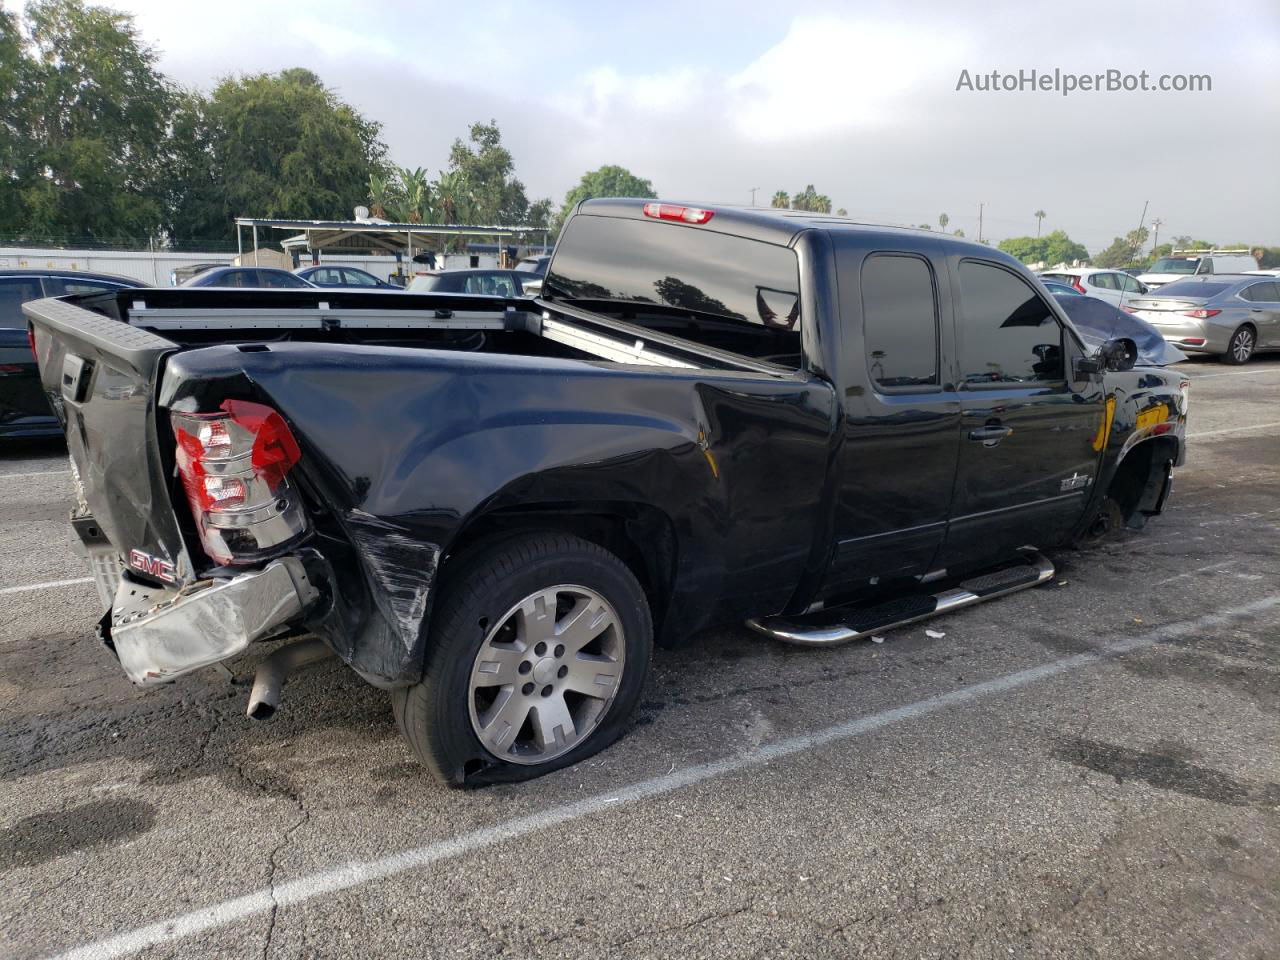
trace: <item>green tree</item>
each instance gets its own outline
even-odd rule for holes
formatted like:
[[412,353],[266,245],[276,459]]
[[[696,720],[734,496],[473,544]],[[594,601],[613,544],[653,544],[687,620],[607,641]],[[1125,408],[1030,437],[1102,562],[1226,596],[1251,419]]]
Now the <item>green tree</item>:
[[155,67],[157,53],[140,39],[130,15],[74,0],[36,0],[27,6],[23,20],[5,11],[0,18],[0,101],[4,106],[0,208],[8,230],[29,237],[89,238],[156,237],[164,220],[161,150],[173,101],[172,89]]
[[1087,260],[1089,256],[1087,249],[1081,244],[1074,241],[1062,230],[1056,230],[1042,238],[1047,242],[1043,258],[1048,264],[1070,263],[1077,260]]
[[1038,209],[1033,215],[1037,220],[1037,232],[1036,236],[1039,237],[1041,230],[1041,224],[1043,220],[1047,215],[1043,209]]
[[1024,263],[1045,262],[1048,244],[1046,238],[1025,236],[1008,238],[999,242],[997,246],[1000,250],[1009,254]]
[[959,238],[964,238],[965,234],[963,228],[957,228],[953,235]]
[[651,181],[636,176],[624,167],[613,165],[606,165],[582,175],[578,184],[567,192],[555,221],[556,232],[582,200],[602,197],[657,198]]
[[791,204],[790,196],[784,191],[776,191],[771,200],[771,207],[781,209],[785,209],[790,208]]
[[1145,227],[1140,227],[1127,233],[1124,237],[1116,237],[1111,244],[1094,258],[1093,262],[1095,266],[1107,268],[1123,268],[1137,265],[1140,261],[1140,252],[1144,246],[1149,234]]
[[833,206],[829,197],[817,193],[813,185],[809,183],[804,190],[793,194],[791,198],[791,205],[794,210],[822,213],[830,213]]
[[1062,230],[1057,230],[1042,237],[1020,237],[1008,238],[998,243],[998,248],[1025,263],[1043,262],[1050,264],[1067,263],[1088,258],[1088,252],[1084,246],[1074,241]]
[[846,208],[841,207],[836,210],[836,215],[842,217],[848,217],[848,212]]
[[18,166],[25,148],[19,110],[22,101],[20,88],[25,78],[27,62],[24,56],[24,43],[17,15],[0,8],[0,169],[4,175],[0,179],[0,223],[14,227],[21,223],[19,195]]
[[945,231],[950,219],[946,212],[939,214],[938,223],[941,230]]
[[[371,176],[383,173],[385,147],[379,139],[380,127],[343,102],[309,70],[294,68],[277,73],[223,78],[209,98],[190,93],[174,125],[175,180],[170,231],[176,237],[214,240],[232,237],[234,215],[308,219],[346,219],[368,195]],[[192,133],[186,138],[179,135],[184,127]]]
[[[531,206],[522,183],[514,175],[514,161],[512,155],[501,143],[501,134],[495,120],[485,123],[478,122],[471,125],[467,142],[457,138],[451,148],[447,173],[456,175],[467,198],[468,215],[472,223],[490,225],[523,224],[530,216]],[[543,201],[540,211],[533,211],[545,222],[549,201]]]

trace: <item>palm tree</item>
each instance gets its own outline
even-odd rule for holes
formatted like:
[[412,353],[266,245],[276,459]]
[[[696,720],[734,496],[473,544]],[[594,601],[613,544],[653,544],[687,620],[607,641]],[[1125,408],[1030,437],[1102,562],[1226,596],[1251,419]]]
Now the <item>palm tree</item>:
[[435,190],[439,214],[444,224],[455,224],[460,222],[468,216],[469,200],[464,177],[456,171],[442,172],[436,183]]
[[422,167],[411,171],[407,168],[397,167],[396,172],[399,192],[403,201],[403,209],[401,213],[404,222],[420,223],[430,219],[430,186],[427,173]]
[[386,205],[389,201],[390,189],[390,177],[377,174],[369,174],[369,190],[370,212],[373,217],[380,219],[386,219]]
[[1047,215],[1043,209],[1039,209],[1033,214],[1037,220],[1037,237],[1040,237],[1041,227],[1041,222]]
[[790,196],[784,191],[778,191],[772,196],[771,205],[774,208],[790,208]]
[[944,212],[939,215],[938,222],[940,229],[945,230],[949,222],[949,216]]

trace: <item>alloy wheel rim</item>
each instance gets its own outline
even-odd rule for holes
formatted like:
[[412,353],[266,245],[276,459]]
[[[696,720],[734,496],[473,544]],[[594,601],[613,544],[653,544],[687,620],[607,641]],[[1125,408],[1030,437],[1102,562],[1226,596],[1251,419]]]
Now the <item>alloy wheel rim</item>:
[[494,624],[480,623],[487,631],[472,667],[467,695],[472,730],[488,752],[503,760],[520,764],[543,764],[572,750],[596,731],[616,696],[625,666],[625,637],[615,610],[599,593],[579,584],[561,584],[533,592],[514,605]]
[[1251,354],[1252,350],[1252,336],[1248,330],[1242,330],[1237,333],[1233,349],[1235,359],[1242,361],[1247,360]]

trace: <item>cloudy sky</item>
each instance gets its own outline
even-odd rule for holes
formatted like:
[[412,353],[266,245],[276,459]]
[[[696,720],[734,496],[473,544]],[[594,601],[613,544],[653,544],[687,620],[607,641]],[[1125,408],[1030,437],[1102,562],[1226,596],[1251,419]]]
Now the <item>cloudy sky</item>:
[[[163,70],[183,84],[208,88],[221,75],[306,65],[366,115],[381,122],[393,161],[439,170],[450,143],[472,120],[496,118],[531,196],[561,197],[585,170],[614,162],[652,180],[662,197],[743,203],[813,184],[854,216],[873,222],[934,223],[941,212],[976,238],[979,202],[985,202],[985,235],[995,239],[1035,232],[1034,210],[1046,210],[1045,231],[1060,227],[1095,251],[1138,224],[1146,200],[1166,239],[1183,233],[1214,241],[1280,244],[1280,5],[1274,0],[1234,0],[1226,5],[1168,0],[1157,4],[989,2],[781,3],[652,0],[642,5],[542,0],[376,4],[350,0],[281,4],[229,0],[196,6],[165,0],[110,0],[135,15],[142,34],[161,51]],[[1105,92],[957,92],[960,73],[1042,71],[1211,74],[1211,93]]]

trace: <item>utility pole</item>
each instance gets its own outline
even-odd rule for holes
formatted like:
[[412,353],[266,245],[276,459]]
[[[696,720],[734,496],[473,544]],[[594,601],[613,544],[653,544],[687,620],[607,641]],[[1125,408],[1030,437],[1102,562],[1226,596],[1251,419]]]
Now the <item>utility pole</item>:
[[980,202],[979,207],[979,225],[978,242],[983,243],[983,211],[985,204],[984,202]]
[[756,206],[756,192],[761,188],[757,187],[749,188],[751,196],[751,205],[752,207]]
[[1153,218],[1153,241],[1152,254],[1155,255],[1155,249],[1158,245],[1158,241],[1159,229],[1162,225],[1164,221],[1159,218]]

